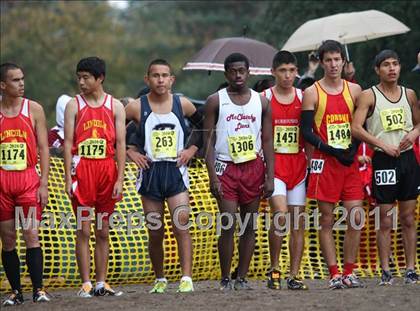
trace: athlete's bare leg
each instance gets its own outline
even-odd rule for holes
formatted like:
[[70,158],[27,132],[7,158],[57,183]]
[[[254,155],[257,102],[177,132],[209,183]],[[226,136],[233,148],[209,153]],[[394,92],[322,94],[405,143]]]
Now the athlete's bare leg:
[[252,258],[254,252],[255,244],[255,234],[256,226],[254,229],[254,218],[258,212],[260,197],[248,204],[240,205],[240,212],[242,223],[244,223],[245,218],[247,214],[251,214],[250,215],[243,234],[239,239],[239,251],[238,274],[238,278],[244,278],[248,271],[250,262]]
[[[283,240],[284,235],[288,233],[279,231],[281,227],[282,229],[286,222],[285,215],[287,212],[287,205],[286,196],[282,195],[278,195],[270,198],[271,215],[272,219],[269,231],[269,245],[271,268],[278,267],[279,263],[279,258]],[[284,213],[282,215],[277,213]]]
[[392,215],[389,214],[389,211],[393,208],[393,204],[380,204],[380,226],[378,231],[376,232],[377,236],[377,242],[380,260],[381,264],[381,268],[384,270],[389,271],[389,262],[391,241],[392,219]]
[[108,268],[109,248],[109,220],[103,220],[101,226],[103,228],[99,229],[95,227],[95,244],[96,242],[95,251],[95,256],[96,282],[105,282]]
[[238,203],[235,201],[230,201],[222,199],[218,201],[218,205],[220,213],[225,213],[230,215],[233,220],[232,225],[226,228],[229,223],[228,215],[221,218],[221,223],[225,229],[221,230],[221,234],[218,240],[218,246],[219,258],[221,270],[221,275],[222,279],[230,276],[230,272],[234,246],[235,219],[235,214],[238,208]]
[[415,212],[417,201],[415,200],[411,200],[407,201],[399,201],[399,218],[402,229],[402,234],[405,253],[406,264],[406,268],[414,270],[415,268],[416,252],[417,234],[415,220]]
[[[298,208],[299,214],[305,212],[305,206],[289,206],[288,208],[291,216],[291,222],[290,220],[291,227],[289,244],[290,258],[290,275],[293,277],[297,275],[299,271],[300,266],[304,248],[304,244],[305,220],[303,216],[302,216],[297,220],[294,219],[294,210]],[[296,229],[294,225],[295,221],[298,226]]]
[[192,277],[192,245],[191,236],[187,225],[189,221],[189,193],[186,191],[166,199],[168,200],[168,206],[171,214],[172,220],[172,229],[178,245],[178,253],[180,260],[182,275]]
[[[142,195],[142,204],[147,223],[149,224],[148,229],[149,241],[148,245],[148,249],[152,264],[153,269],[155,273],[156,278],[163,278],[164,276],[163,266],[164,254],[163,248],[164,230],[164,202],[150,199]],[[161,222],[161,226],[156,226],[156,224],[150,222],[148,217],[150,213],[155,213],[154,219],[159,218]]]
[[332,232],[335,217],[333,212],[336,204],[322,201],[318,201],[318,206],[320,210],[321,215],[320,220],[320,224],[321,228],[319,232],[319,236],[320,244],[323,256],[326,263],[329,267],[332,266],[337,265],[336,254],[336,250],[335,243]]
[[77,263],[79,268],[79,272],[83,283],[90,281],[90,251],[89,244],[90,236],[91,220],[81,221],[81,229],[76,231],[76,253]]
[[363,208],[363,203],[359,200],[355,200],[351,201],[343,201],[343,205],[347,212],[347,228],[344,239],[344,254],[343,258],[345,263],[355,263],[357,259],[358,252],[360,244],[360,237],[361,233],[360,229],[355,229],[360,226],[362,220],[363,212],[360,208]]

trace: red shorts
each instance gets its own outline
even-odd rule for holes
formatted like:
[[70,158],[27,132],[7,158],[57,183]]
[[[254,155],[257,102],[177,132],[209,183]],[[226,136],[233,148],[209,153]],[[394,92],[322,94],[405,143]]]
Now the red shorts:
[[304,181],[306,176],[307,168],[307,162],[305,152],[301,152],[297,154],[275,154],[275,168],[274,177],[279,179],[285,183],[287,190],[291,190]]
[[28,218],[28,212],[31,211],[31,207],[35,214],[37,220],[41,220],[42,209],[41,205],[37,201],[37,192],[40,183],[40,179],[34,167],[21,171],[7,171],[0,168],[0,221],[5,221],[15,219],[15,207],[19,207],[23,208],[24,215]]
[[[357,200],[363,200],[364,196],[363,187],[358,168],[358,163],[356,159],[350,167],[342,165],[337,159],[332,156],[315,151],[312,157],[311,164],[311,171],[309,179],[309,183],[307,193],[307,197],[322,201],[334,203],[338,202],[340,200],[344,201]],[[315,162],[317,165],[313,166]]]
[[216,160],[225,164],[227,164],[218,177],[222,185],[223,199],[232,201],[236,201],[240,204],[247,204],[257,199],[261,196],[265,177],[265,166],[261,157],[258,157],[254,160],[238,164],[234,164],[233,162],[225,162]]
[[113,187],[117,179],[117,169],[116,164],[113,158],[101,159],[102,160],[81,159],[77,157],[73,157],[72,172],[72,189],[73,193],[72,204],[75,215],[77,215],[77,208],[83,206],[84,210],[81,215],[86,218],[89,214],[85,207],[95,208],[95,213],[107,213],[103,219],[107,220],[114,211],[115,204],[118,200],[112,198]]

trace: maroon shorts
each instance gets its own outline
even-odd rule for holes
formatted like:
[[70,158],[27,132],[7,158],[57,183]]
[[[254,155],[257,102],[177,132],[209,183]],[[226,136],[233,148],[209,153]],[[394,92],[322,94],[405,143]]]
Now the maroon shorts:
[[358,167],[358,162],[356,161],[349,167],[342,165],[337,159],[332,156],[317,152],[314,152],[311,161],[311,170],[307,192],[307,197],[322,201],[334,203],[340,201],[363,200],[364,196],[363,187]]
[[84,207],[80,216],[87,217],[89,213],[86,208],[95,208],[95,213],[107,213],[103,219],[107,220],[114,211],[115,204],[118,200],[112,198],[113,187],[117,179],[117,170],[115,162],[113,158],[97,160],[86,159],[82,158],[80,161],[76,161],[74,156],[73,160],[72,173],[72,187],[73,195],[72,204],[75,215],[77,216],[77,208]]
[[234,164],[233,162],[225,162],[218,160],[216,161],[224,163],[224,169],[217,170],[219,175],[218,177],[222,185],[223,199],[231,201],[236,201],[240,204],[247,204],[259,198],[262,194],[262,190],[265,178],[265,166],[261,157],[258,157],[254,160],[238,164]]
[[0,168],[0,221],[7,221],[15,218],[16,207],[21,207],[26,218],[28,216],[28,212],[34,212],[37,220],[41,220],[42,209],[40,203],[37,202],[37,193],[40,182],[39,176],[34,167],[32,168],[28,168],[22,171],[7,171]]

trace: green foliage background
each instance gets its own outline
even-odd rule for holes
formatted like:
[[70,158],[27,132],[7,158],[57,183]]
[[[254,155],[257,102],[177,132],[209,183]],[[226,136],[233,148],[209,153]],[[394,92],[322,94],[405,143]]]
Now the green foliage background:
[[[411,72],[420,48],[420,1],[370,1],[361,1],[161,1],[130,1],[128,9],[120,10],[113,8],[105,1],[1,1],[1,31],[0,62],[13,61],[25,68],[26,96],[38,101],[44,105],[50,127],[54,123],[56,98],[63,93],[74,95],[77,91],[75,76],[75,66],[80,58],[95,55],[104,58],[107,64],[106,90],[117,97],[135,96],[143,85],[143,76],[149,61],[157,57],[167,58],[171,63],[177,78],[175,90],[193,98],[204,99],[224,80],[223,73],[214,72],[210,75],[204,71],[181,71],[183,64],[211,40],[222,37],[241,36],[246,25],[246,36],[266,42],[280,49],[292,33],[307,20],[337,13],[375,9],[388,13],[404,23],[412,30],[406,34],[383,38],[349,45],[350,55],[357,69],[356,79],[364,88],[376,83],[376,77],[372,69],[372,59],[381,49],[390,48],[399,52],[402,63],[401,83],[420,91],[420,77]],[[297,53],[302,73],[305,69],[307,52]],[[261,77],[253,77],[252,82]]]

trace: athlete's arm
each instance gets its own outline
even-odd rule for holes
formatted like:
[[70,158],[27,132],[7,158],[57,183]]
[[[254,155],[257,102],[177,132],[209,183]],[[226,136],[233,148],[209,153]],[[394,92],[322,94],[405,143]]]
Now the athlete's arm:
[[332,147],[322,141],[320,137],[313,132],[313,125],[315,113],[315,109],[317,104],[318,96],[316,88],[313,84],[312,86],[306,89],[304,94],[302,103],[301,122],[300,127],[305,141],[321,151],[329,154],[335,157],[344,165],[348,166],[352,164],[353,160],[346,157],[343,150]]
[[139,99],[132,100],[126,105],[125,110],[125,116],[126,120],[131,121],[135,121],[138,125],[140,122],[140,116],[141,110],[140,99],[138,98]]
[[45,116],[44,111],[41,105],[35,102],[31,102],[30,109],[30,113],[34,119],[35,131],[37,138],[37,146],[39,151],[40,161],[41,174],[40,181],[40,185],[37,192],[37,202],[40,202],[42,207],[46,206],[48,202],[48,185],[49,163],[48,132],[47,134],[46,120]]
[[375,99],[374,94],[372,89],[367,89],[361,93],[356,102],[356,107],[352,122],[351,129],[352,134],[354,137],[371,145],[373,145],[381,149],[390,156],[395,157],[399,155],[399,148],[389,145],[375,137],[367,131],[365,129],[363,126],[366,120],[369,110],[374,109]]
[[216,125],[219,108],[219,98],[217,92],[207,98],[204,109],[203,135],[205,151],[205,159],[209,177],[210,185],[210,192],[214,195],[216,199],[221,199],[223,195],[221,184],[216,174],[215,167],[214,168],[215,160],[215,149]]
[[75,121],[77,113],[77,104],[75,99],[72,99],[66,106],[65,110],[64,119],[64,160],[65,182],[65,190],[69,197],[72,198],[72,183],[71,174],[72,156],[71,151],[73,143],[75,126]]
[[124,107],[120,101],[114,99],[113,103],[115,123],[116,139],[116,156],[118,173],[117,180],[115,183],[112,196],[114,199],[120,197],[122,193],[123,187],[124,176],[126,153],[126,143],[125,139],[126,135],[125,121],[126,119]]
[[[200,140],[201,132],[195,130],[196,124],[193,123],[193,128],[187,144],[183,150],[179,153],[177,161],[177,167],[189,164],[188,163],[193,157],[197,151],[200,146]],[[191,117],[196,115],[197,111],[194,105],[188,99],[184,97],[180,97],[181,104],[183,115],[191,121]]]
[[264,192],[263,197],[267,198],[271,196],[274,190],[274,153],[273,140],[272,121],[271,106],[269,100],[264,96],[260,95],[260,98],[262,106],[262,146],[264,157],[266,170],[264,186]]
[[[357,99],[358,99],[362,92],[362,89],[360,85],[355,83],[349,82],[348,82],[350,94],[354,103],[356,103]],[[350,149],[349,147],[347,157],[352,158],[354,158],[358,150],[361,143],[361,141],[357,138],[352,135],[351,144]]]
[[140,135],[139,131],[141,130],[139,125],[141,120],[141,107],[140,98],[129,102],[125,108],[126,120],[135,122],[137,126],[137,130],[130,136],[126,135],[126,152],[128,157],[141,169],[145,169],[149,168],[148,159],[147,157],[139,152],[139,146],[136,145],[140,140]]
[[414,144],[415,140],[419,137],[420,133],[420,104],[417,99],[416,93],[414,91],[410,89],[406,89],[406,91],[409,103],[411,107],[412,115],[412,121],[414,126],[412,130],[404,136],[400,143],[399,147],[401,151],[402,151],[408,148]]

